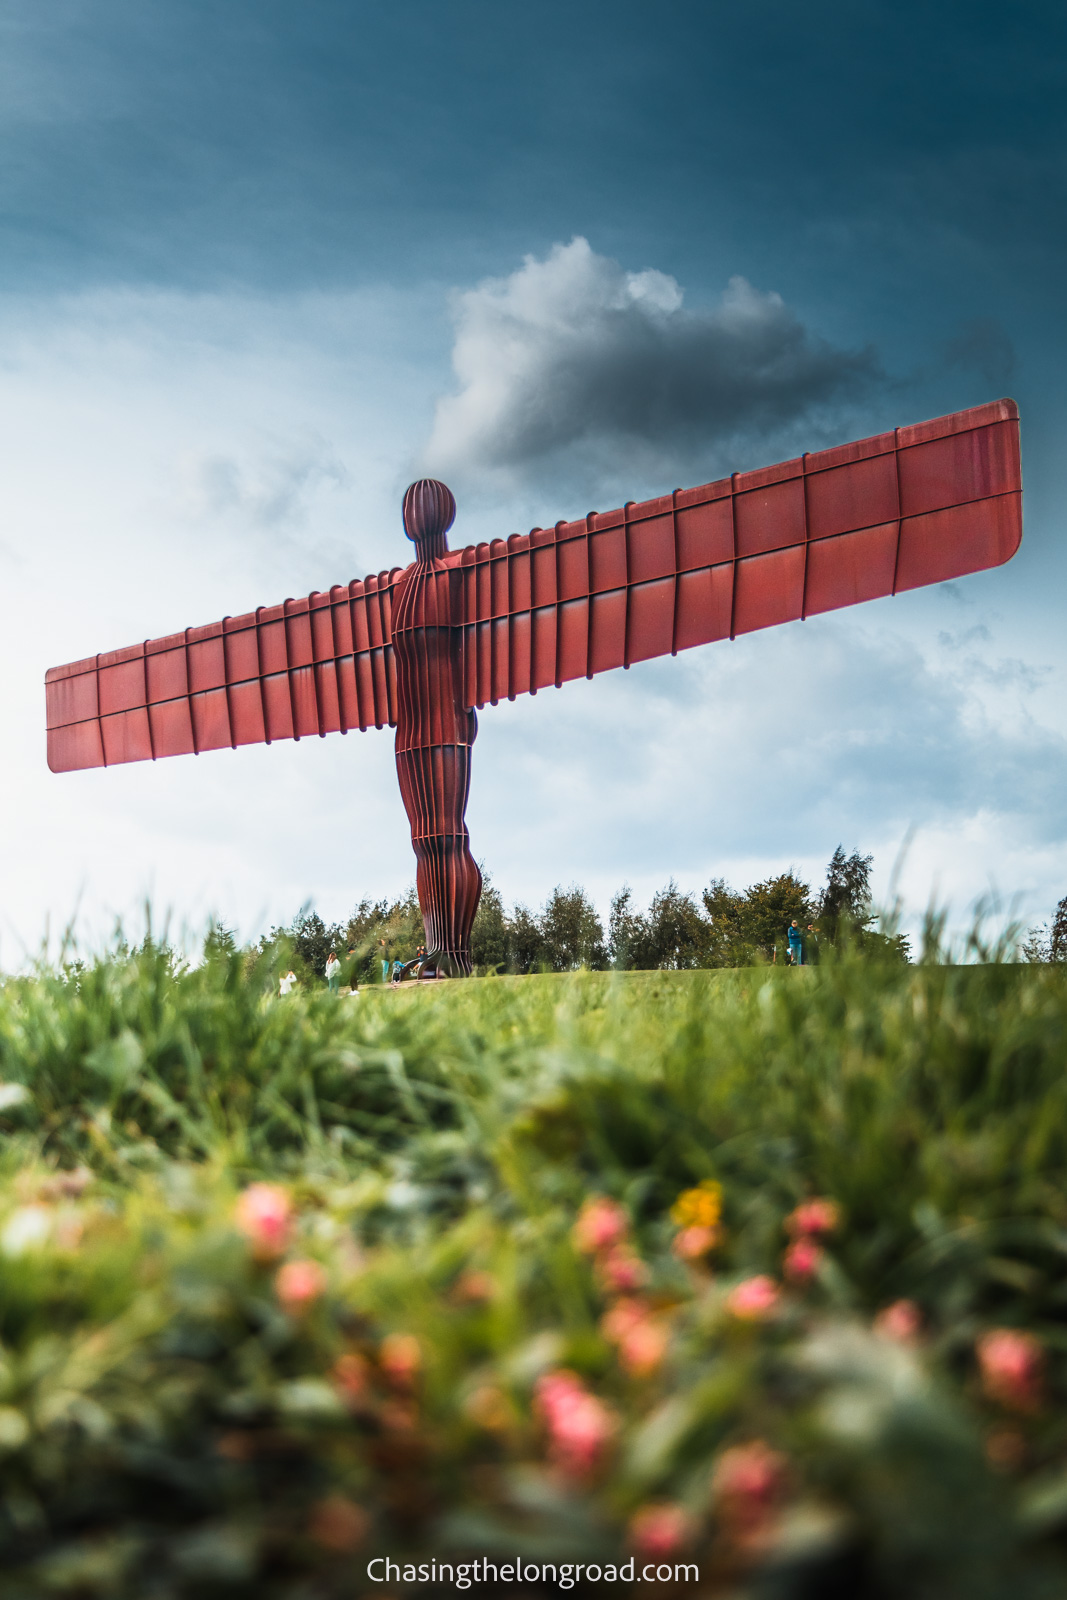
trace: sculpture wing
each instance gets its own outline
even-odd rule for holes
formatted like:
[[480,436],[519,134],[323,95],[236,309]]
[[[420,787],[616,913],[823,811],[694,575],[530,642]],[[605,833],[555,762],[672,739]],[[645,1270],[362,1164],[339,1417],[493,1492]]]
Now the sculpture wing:
[[46,676],[48,764],[56,772],[340,731],[396,725],[396,684],[391,637],[393,593],[402,568],[309,596],[51,669]]
[[475,707],[668,653],[993,567],[1011,559],[1022,533],[1018,411],[1012,400],[1004,400],[642,503],[469,548],[452,558],[462,571],[466,702]]

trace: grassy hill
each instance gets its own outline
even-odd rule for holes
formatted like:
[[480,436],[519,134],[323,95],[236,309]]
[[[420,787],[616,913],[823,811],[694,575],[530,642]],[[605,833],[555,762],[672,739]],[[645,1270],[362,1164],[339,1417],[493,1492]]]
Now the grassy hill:
[[[1050,1598],[1067,1592],[1067,983],[1059,968],[830,961],[817,968],[490,979],[335,1000],[324,992],[277,999],[271,960],[216,948],[194,969],[153,947],[7,983],[0,989],[0,1591],[6,1596],[327,1599],[412,1592],[591,1592],[638,1577],[695,1595]],[[485,1575],[485,1562],[525,1565],[524,1578]]]

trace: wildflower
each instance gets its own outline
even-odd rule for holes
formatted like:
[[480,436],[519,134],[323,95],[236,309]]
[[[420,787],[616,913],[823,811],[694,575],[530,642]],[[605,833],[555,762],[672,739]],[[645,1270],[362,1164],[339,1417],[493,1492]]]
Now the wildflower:
[[73,1253],[77,1251],[81,1244],[85,1226],[85,1218],[79,1210],[72,1206],[64,1206],[57,1210],[54,1226],[54,1237],[56,1245],[61,1251]]
[[679,1228],[698,1227],[714,1229],[720,1220],[722,1207],[722,1189],[720,1184],[713,1180],[704,1180],[701,1184],[680,1194],[671,1209],[670,1214],[671,1219]]
[[471,1304],[485,1303],[492,1300],[496,1287],[495,1281],[489,1272],[469,1268],[461,1274],[453,1287],[452,1294],[454,1299],[460,1303]]
[[670,1331],[668,1324],[663,1318],[650,1316],[639,1320],[623,1333],[618,1342],[620,1364],[632,1377],[648,1377],[661,1366],[669,1345]]
[[915,1302],[908,1299],[901,1299],[882,1309],[875,1318],[873,1323],[874,1331],[883,1337],[902,1344],[914,1343],[920,1334],[922,1325],[922,1314]]
[[777,1508],[785,1489],[787,1466],[786,1458],[759,1439],[729,1448],[722,1453],[713,1470],[711,1486],[719,1515],[731,1535],[739,1542],[750,1541],[761,1533]]
[[802,1236],[794,1241],[786,1250],[783,1260],[783,1267],[786,1277],[797,1284],[803,1284],[811,1280],[817,1272],[824,1258],[824,1252],[809,1236]]
[[282,1186],[266,1183],[256,1183],[244,1190],[238,1199],[235,1210],[237,1226],[250,1242],[256,1260],[265,1261],[275,1259],[284,1252],[290,1236],[292,1211],[292,1203],[288,1193]]
[[1012,1329],[995,1329],[986,1333],[978,1342],[977,1353],[983,1390],[989,1398],[1011,1409],[1022,1411],[1036,1411],[1040,1406],[1043,1357],[1043,1349],[1036,1337],[1024,1331]]
[[785,1225],[787,1230],[793,1237],[814,1236],[835,1231],[840,1221],[840,1209],[836,1202],[827,1198],[816,1198],[799,1204],[787,1219]]
[[494,1385],[482,1385],[471,1393],[464,1405],[465,1414],[479,1426],[490,1432],[500,1432],[506,1430],[512,1419],[511,1408],[503,1391]]
[[614,1302],[601,1320],[600,1327],[603,1336],[612,1343],[618,1343],[635,1326],[650,1315],[650,1309],[646,1303],[634,1297],[626,1296]]
[[776,1309],[780,1296],[780,1288],[768,1275],[758,1275],[741,1281],[728,1295],[725,1302],[727,1311],[740,1320],[755,1321],[764,1319]]
[[0,1249],[7,1257],[17,1257],[42,1249],[52,1236],[54,1219],[52,1209],[43,1204],[31,1204],[19,1207],[10,1214],[0,1234]]
[[40,1199],[47,1201],[65,1198],[79,1198],[92,1181],[93,1175],[90,1169],[84,1166],[80,1166],[72,1170],[64,1170],[41,1182],[38,1187],[38,1195]]
[[327,1274],[319,1262],[308,1259],[297,1259],[285,1263],[279,1270],[275,1278],[275,1291],[284,1309],[292,1315],[299,1315],[320,1297],[327,1287]]
[[369,1382],[369,1371],[368,1364],[362,1356],[354,1352],[344,1352],[339,1356],[330,1373],[331,1379],[345,1401],[351,1405],[361,1400],[367,1391]]
[[642,1287],[648,1278],[648,1270],[645,1264],[628,1246],[623,1245],[611,1249],[602,1255],[597,1262],[597,1276],[602,1286],[610,1292],[623,1293]]
[[379,1351],[379,1365],[389,1381],[399,1388],[408,1388],[413,1384],[422,1367],[422,1352],[418,1339],[410,1333],[397,1332],[388,1335],[383,1339]]
[[671,1502],[642,1506],[630,1519],[628,1531],[629,1543],[638,1554],[656,1559],[671,1556],[685,1547],[691,1540],[694,1529],[691,1517],[683,1507]]
[[587,1476],[598,1466],[618,1426],[616,1415],[597,1397],[588,1391],[577,1374],[566,1370],[559,1370],[545,1375],[538,1381],[535,1392],[535,1405],[545,1422],[548,1433],[550,1459],[567,1475],[577,1477]]
[[706,1254],[719,1242],[720,1232],[717,1227],[695,1224],[682,1228],[676,1235],[672,1244],[672,1253],[679,1259],[685,1261],[696,1261]]
[[629,1221],[626,1211],[616,1202],[603,1196],[595,1196],[585,1202],[572,1230],[572,1239],[577,1249],[584,1254],[597,1254],[619,1243],[629,1231]]
[[1026,1454],[1026,1441],[1021,1431],[1016,1427],[996,1429],[987,1436],[984,1448],[985,1457],[990,1466],[996,1471],[1007,1472],[1015,1471],[1023,1465]]
[[312,1507],[308,1530],[313,1540],[325,1548],[341,1554],[348,1553],[359,1547],[367,1533],[368,1517],[361,1506],[341,1495],[331,1495]]
[[418,1426],[418,1408],[413,1400],[394,1397],[386,1401],[381,1407],[378,1413],[378,1421],[385,1432],[396,1435],[412,1434]]

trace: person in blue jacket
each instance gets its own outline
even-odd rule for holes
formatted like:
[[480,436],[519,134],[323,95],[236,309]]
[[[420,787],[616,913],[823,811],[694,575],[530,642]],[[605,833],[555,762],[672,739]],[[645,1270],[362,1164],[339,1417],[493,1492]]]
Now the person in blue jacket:
[[790,959],[793,965],[803,965],[803,936],[797,920],[793,919],[787,931]]

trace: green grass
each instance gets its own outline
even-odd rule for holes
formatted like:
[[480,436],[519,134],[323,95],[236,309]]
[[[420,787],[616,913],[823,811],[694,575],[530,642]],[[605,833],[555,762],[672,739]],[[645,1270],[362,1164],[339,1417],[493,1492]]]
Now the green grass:
[[[488,979],[336,1000],[323,992],[276,999],[270,960],[216,950],[194,969],[153,947],[6,983],[0,993],[0,1484],[0,1569],[4,1596],[275,1596],[303,1600],[388,1592],[362,1576],[370,1556],[400,1551],[608,1562],[628,1559],[643,1507],[680,1506],[704,1593],[738,1596],[1033,1597],[1067,1593],[1067,980],[1057,967],[897,965],[846,958],[806,971],[763,969]],[[620,1202],[646,1280],[627,1297],[662,1334],[661,1358],[635,1372],[601,1324],[619,1295],[571,1237],[576,1216],[594,1194]],[[301,1315],[279,1303],[276,1260],[258,1261],[234,1223],[237,1195],[256,1180],[284,1184],[296,1208],[287,1256],[321,1263],[328,1287]],[[771,1317],[748,1324],[728,1312],[730,1289],[759,1273],[781,1283],[789,1213],[809,1196],[833,1198],[842,1213],[811,1281],[786,1287]],[[536,1398],[539,1377],[569,1369],[615,1421],[587,1473],[561,1471]],[[670,1210],[679,1193],[710,1179],[722,1185],[722,1236],[703,1267],[677,1259]],[[1004,1327],[1038,1340],[1041,1365],[1026,1393],[995,1392],[975,1356],[982,1335]],[[731,1451],[759,1440],[776,1453],[776,1475],[750,1527],[722,1486]],[[877,1312],[902,1299],[920,1308],[921,1334],[905,1343],[874,1331]],[[414,1335],[422,1368],[406,1381],[390,1369],[388,1335]],[[358,1396],[337,1374],[363,1373]]]

